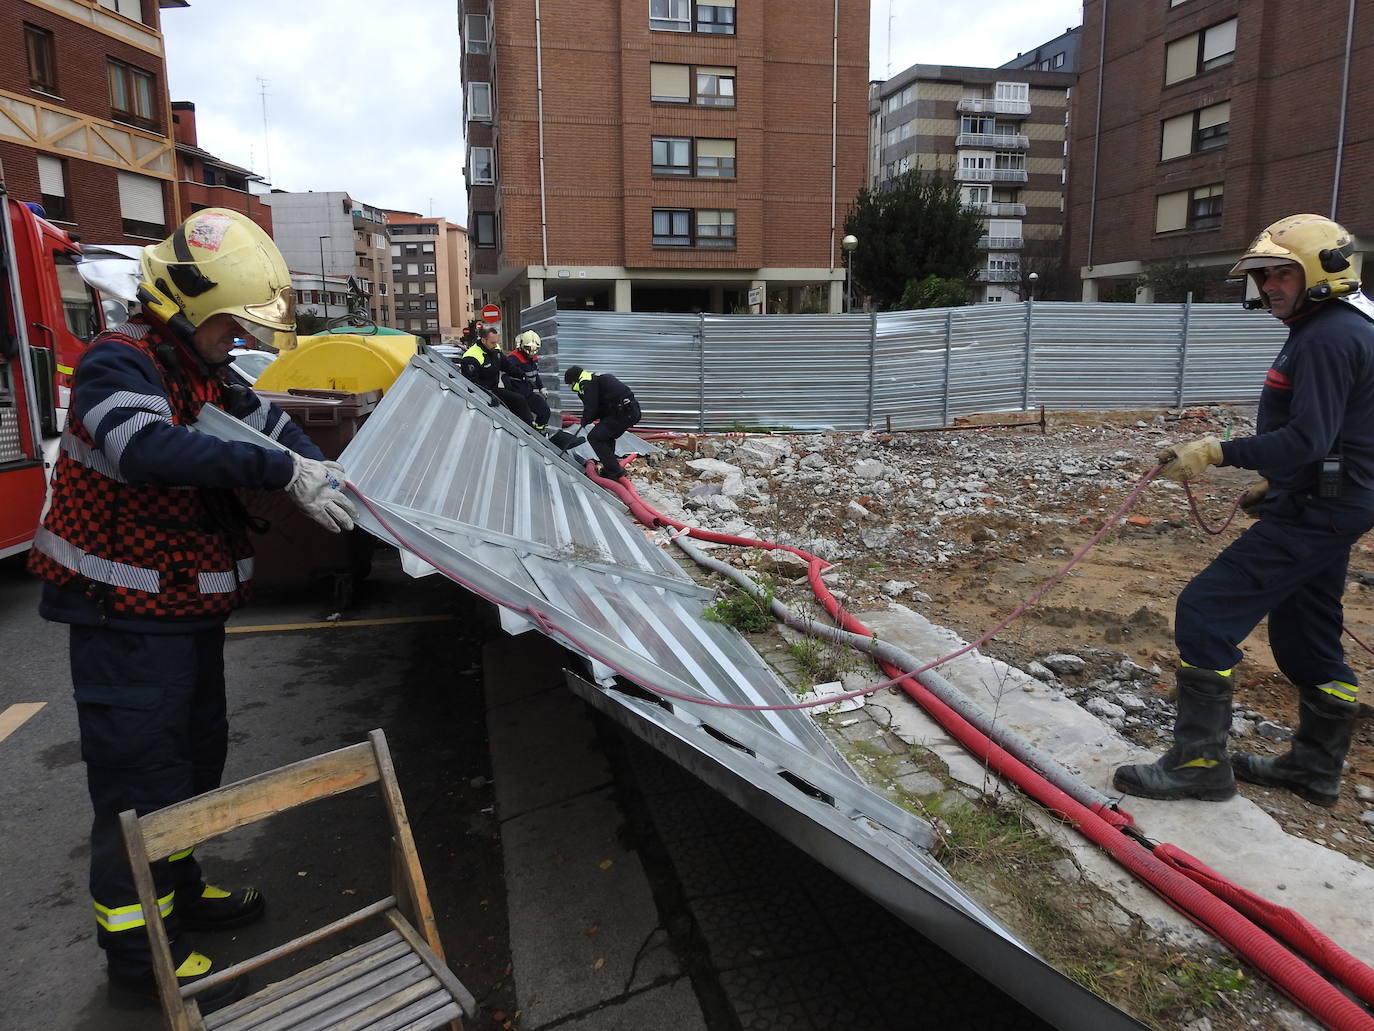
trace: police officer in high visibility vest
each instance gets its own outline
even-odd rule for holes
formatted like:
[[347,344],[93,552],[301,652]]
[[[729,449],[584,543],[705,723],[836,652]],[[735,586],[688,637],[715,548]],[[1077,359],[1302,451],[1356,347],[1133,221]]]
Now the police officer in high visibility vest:
[[501,385],[502,357],[499,347],[500,334],[496,328],[487,327],[478,331],[477,341],[467,348],[459,358],[459,368],[464,377],[481,387],[491,395],[493,404],[502,403],[528,425],[534,423],[527,401],[520,394]]
[[[1119,767],[1113,781],[1119,791],[1149,798],[1223,800],[1236,794],[1234,778],[1291,791],[1316,805],[1335,806],[1359,705],[1356,676],[1344,659],[1342,597],[1352,545],[1374,525],[1374,306],[1362,293],[1352,262],[1355,241],[1346,229],[1321,215],[1299,214],[1282,219],[1261,232],[1230,273],[1248,273],[1259,293],[1249,305],[1266,307],[1289,327],[1289,335],[1268,373],[1259,401],[1256,435],[1224,441],[1208,436],[1161,451],[1162,475],[1174,480],[1192,480],[1213,464],[1258,470],[1262,477],[1243,495],[1243,507],[1259,519],[1186,587],[1178,599],[1174,632],[1179,653],[1178,708],[1172,748],[1154,764]],[[1299,720],[1289,751],[1279,756],[1227,755],[1234,668],[1243,656],[1238,646],[1267,614],[1270,646],[1279,669],[1299,690]]]
[[[112,988],[155,1002],[147,933],[120,835],[118,814],[132,808],[142,815],[219,786],[228,743],[223,656],[224,622],[246,599],[253,566],[246,515],[234,488],[282,490],[307,514],[334,533],[352,528],[353,508],[340,488],[346,477],[283,412],[226,378],[230,350],[241,337],[294,347],[294,299],[289,272],[276,246],[260,228],[238,212],[211,208],[192,214],[169,239],[142,251],[141,315],[95,338],[76,368],[70,414],[52,484],[51,504],[33,543],[29,568],[44,580],[40,614],[70,625],[71,671],[92,807],[90,888]],[[211,959],[193,947],[189,930],[236,928],[263,915],[264,899],[255,889],[224,890],[207,883],[189,849],[153,864],[155,886],[180,982],[196,981],[213,970]],[[218,439],[188,426],[209,402],[287,446],[289,452]],[[240,980],[198,994],[201,1010],[216,1008],[243,994]]]
[[525,401],[531,413],[534,428],[544,431],[550,415],[550,406],[544,397],[545,393],[537,357],[542,341],[536,332],[529,330],[518,335],[515,340],[516,348],[503,356],[502,369],[506,388],[520,395]]
[[636,398],[629,387],[610,374],[595,374],[573,365],[565,372],[564,381],[582,400],[581,430],[594,422],[597,423],[587,435],[587,439],[600,460],[600,473],[603,477],[614,480],[624,477],[624,471],[616,457],[615,441],[640,421],[642,413]]

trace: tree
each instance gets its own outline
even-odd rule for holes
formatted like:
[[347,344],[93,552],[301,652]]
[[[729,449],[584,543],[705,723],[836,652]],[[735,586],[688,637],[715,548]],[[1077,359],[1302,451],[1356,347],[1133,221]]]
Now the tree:
[[298,311],[296,318],[296,333],[301,336],[313,335],[325,332],[327,328],[327,322],[322,316],[309,311]]
[[984,231],[982,215],[963,205],[958,185],[942,173],[917,168],[871,189],[861,190],[845,221],[845,232],[858,237],[859,245],[850,257],[853,289],[880,310],[898,310],[909,282],[935,276],[942,279],[972,282],[979,264],[977,241]]
[[1225,292],[1225,268],[1209,268],[1191,265],[1186,258],[1169,258],[1146,265],[1144,272],[1137,277],[1137,285],[1152,288],[1156,303],[1183,303],[1191,291],[1194,302],[1204,302]]
[[913,279],[909,281],[899,303],[900,310],[906,310],[963,306],[970,303],[973,291],[968,281],[961,279],[949,279],[931,275],[919,280]]

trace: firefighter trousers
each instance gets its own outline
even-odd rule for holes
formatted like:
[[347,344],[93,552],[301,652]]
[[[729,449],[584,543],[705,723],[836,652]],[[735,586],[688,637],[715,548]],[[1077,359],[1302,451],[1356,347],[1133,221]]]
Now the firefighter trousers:
[[[91,834],[90,890],[96,911],[98,944],[105,950],[111,976],[129,981],[151,977],[149,945],[118,822],[119,813],[132,808],[142,815],[219,786],[227,751],[227,723],[223,659],[224,627],[183,634],[159,635],[123,632],[97,627],[70,627],[71,670],[93,818]],[[189,936],[179,929],[175,900],[180,891],[185,901],[199,893],[202,880],[198,863],[189,851],[152,864],[156,893],[177,965],[192,952]]]
[[1358,682],[1345,660],[1341,640],[1343,625],[1342,600],[1351,548],[1374,523],[1374,504],[1360,499],[1319,499],[1304,495],[1278,493],[1264,499],[1259,511],[1260,518],[1183,589],[1176,606],[1175,638],[1181,660],[1205,670],[1229,670],[1243,658],[1239,645],[1267,614],[1270,648],[1280,671],[1297,686],[1312,686],[1331,681]]

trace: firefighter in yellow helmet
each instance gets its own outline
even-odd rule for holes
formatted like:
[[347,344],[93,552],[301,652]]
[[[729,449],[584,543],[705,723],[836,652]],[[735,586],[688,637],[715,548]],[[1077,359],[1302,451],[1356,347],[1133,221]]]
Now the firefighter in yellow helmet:
[[[121,841],[117,815],[128,808],[146,813],[219,786],[228,742],[223,665],[224,622],[245,601],[253,567],[246,515],[235,488],[282,490],[311,517],[333,532],[352,529],[353,506],[341,489],[346,477],[283,412],[228,379],[229,350],[244,335],[263,341],[294,331],[294,301],[288,271],[277,248],[261,229],[238,212],[207,208],[192,215],[166,240],[142,252],[141,314],[95,338],[75,370],[73,395],[48,509],[31,550],[30,568],[44,580],[40,614],[69,625],[71,669],[92,807],[90,883],[99,942],[114,991],[156,1001],[144,921]],[[155,882],[179,977],[185,983],[208,975],[214,964],[191,942],[191,930],[235,927],[262,916],[265,901],[255,889],[224,890],[207,883],[190,850],[154,864]],[[204,404],[215,404],[291,450],[221,440],[190,428]],[[198,995],[203,1011],[243,994],[237,980]]]
[[531,329],[516,336],[514,350],[504,355],[502,361],[503,378],[506,388],[520,395],[528,406],[536,430],[544,431],[552,411],[546,399],[547,393],[541,377],[537,355],[542,343],[540,336]]
[[[1167,448],[1159,456],[1164,477],[1191,480],[1213,464],[1254,469],[1261,475],[1242,500],[1256,522],[1183,589],[1176,608],[1178,707],[1173,747],[1154,764],[1120,767],[1113,778],[1117,790],[1148,798],[1222,800],[1236,794],[1234,779],[1290,790],[1315,805],[1335,806],[1359,704],[1357,678],[1344,658],[1342,597],[1352,545],[1374,525],[1374,305],[1360,292],[1352,234],[1321,215],[1301,214],[1279,220],[1259,234],[1231,271],[1248,275],[1259,296],[1248,307],[1264,307],[1289,327],[1288,337],[1268,372],[1259,400],[1256,435],[1224,441],[1209,437]],[[1278,667],[1299,691],[1299,721],[1289,751],[1274,757],[1227,753],[1235,668],[1243,656],[1238,646],[1267,615],[1270,647]]]

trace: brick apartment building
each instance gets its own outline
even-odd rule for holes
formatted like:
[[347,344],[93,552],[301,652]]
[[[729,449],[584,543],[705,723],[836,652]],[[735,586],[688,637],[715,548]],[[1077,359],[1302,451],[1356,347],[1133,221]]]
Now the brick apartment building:
[[1280,0],[1085,0],[1080,79],[1075,91],[1070,192],[1070,263],[1082,273],[1082,299],[1153,299],[1150,289],[1137,289],[1137,277],[1153,264],[1186,262],[1213,270],[1209,301],[1241,296],[1242,284],[1225,282],[1227,270],[1260,228],[1286,215],[1309,211],[1334,217],[1355,233],[1360,251],[1374,249],[1374,194],[1367,172],[1374,158],[1374,127],[1365,116],[1374,93],[1374,18],[1363,0],[1292,3]]
[[393,326],[434,343],[455,341],[473,315],[467,237],[466,231],[442,218],[420,216],[416,213],[386,210],[391,257]]
[[461,0],[473,281],[482,301],[496,301],[507,311],[556,295],[560,305],[612,311],[746,311],[752,290],[773,310],[796,310],[808,286],[830,310],[840,310],[844,274],[839,244],[845,214],[864,179],[869,17],[868,0],[811,0],[571,0],[542,4],[538,23],[535,0]]
[[195,104],[187,101],[171,102],[171,107],[178,171],[177,190],[182,210],[186,215],[207,207],[227,208],[245,214],[271,236],[272,230],[271,209],[250,191],[251,183],[262,182],[261,177],[248,170],[225,161],[198,146]]
[[885,81],[871,84],[869,184],[875,187],[914,168],[949,175],[959,186],[964,204],[985,215],[985,231],[978,243],[981,256],[975,299],[980,302],[1019,301],[1029,296],[1034,282],[1036,296],[1050,296],[1063,270],[1064,189],[1066,160],[1066,116],[1074,74],[1054,71],[916,65]]
[[50,219],[91,242],[142,244],[165,237],[180,215],[174,184],[176,172],[159,9],[185,6],[184,0],[69,0],[39,3],[28,0],[0,0],[0,158],[11,194],[20,200],[41,201]]

